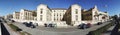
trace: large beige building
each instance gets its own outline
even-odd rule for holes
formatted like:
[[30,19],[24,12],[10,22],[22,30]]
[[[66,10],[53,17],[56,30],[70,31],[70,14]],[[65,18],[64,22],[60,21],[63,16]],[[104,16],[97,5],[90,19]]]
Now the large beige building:
[[51,21],[51,16],[52,16],[50,8],[46,5],[42,4],[40,4],[37,8],[37,21],[45,21],[43,22]]
[[53,8],[51,9],[52,11],[52,21],[61,21],[63,19],[63,15],[64,15],[67,9],[61,8]]
[[91,8],[88,10],[83,9],[82,12],[82,21],[86,21],[85,22],[94,24],[98,22],[104,22],[108,20],[109,18],[109,16],[107,12],[102,12],[98,10],[97,6],[93,6],[95,7]]
[[34,16],[35,18],[34,13],[36,11],[25,10],[27,9],[21,9],[20,12],[20,18],[18,19],[23,20],[34,20]]
[[[98,6],[94,6],[94,7],[89,9],[89,10],[82,9],[82,7],[81,6],[77,4],[71,5],[68,9],[60,8],[50,8],[46,5],[45,4],[41,4],[37,6],[37,10],[36,11],[32,11],[24,9],[22,9],[21,8],[20,13],[15,12],[14,14],[13,12],[14,18],[15,19],[19,19],[23,21],[26,20],[29,22],[29,21],[32,22],[38,23],[40,25],[44,25],[46,23],[50,24],[49,23],[57,24],[57,26],[65,26],[69,25],[76,26],[82,23],[82,22],[94,24],[98,22],[103,22],[108,20],[109,18],[108,13],[99,11],[97,7]],[[31,21],[32,20],[34,21]]]
[[81,23],[81,6],[77,5],[79,4],[74,4],[73,6],[72,4],[66,12],[64,16],[63,17],[63,21],[66,21],[68,25],[73,25],[71,26],[78,25]]

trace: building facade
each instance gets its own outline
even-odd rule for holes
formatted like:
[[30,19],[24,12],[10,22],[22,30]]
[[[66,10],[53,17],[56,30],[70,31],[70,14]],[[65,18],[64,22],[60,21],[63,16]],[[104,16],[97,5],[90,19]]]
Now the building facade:
[[[95,24],[95,23],[99,22],[103,22],[108,20],[109,18],[109,16],[107,12],[102,12],[98,10],[97,6],[93,6],[95,7],[89,9],[89,10],[82,9],[82,7],[81,6],[77,4],[71,5],[68,9],[62,8],[52,8],[50,9],[47,5],[43,4],[41,4],[37,6],[37,10],[36,11],[32,11],[24,9],[22,9],[21,8],[20,13],[14,12],[16,13],[12,13],[14,14],[14,19],[27,20],[29,21],[27,22],[34,22],[40,24],[38,25],[51,24],[49,23],[56,24],[58,26],[66,26],[71,25],[72,26],[76,26],[84,22],[87,23]],[[34,21],[31,21],[32,20]]]
[[19,19],[20,17],[20,12],[14,12],[13,15],[13,19]]
[[54,8],[50,9],[52,10],[52,21],[62,21],[63,16],[65,13],[67,9],[61,8]]
[[9,14],[3,17],[6,19],[12,19],[13,18],[13,14]]
[[88,10],[83,9],[82,12],[82,21],[86,21],[84,22],[89,23],[96,24],[98,22],[104,22],[108,20],[109,18],[109,16],[107,12],[102,12],[98,10],[97,6],[93,6],[95,7],[91,8]]
[[63,18],[63,21],[66,21],[68,25],[73,25],[71,26],[79,25],[81,22],[81,6],[80,6],[76,4],[73,5],[72,4],[66,12]]
[[51,21],[51,15],[52,17],[51,11],[47,5],[41,4],[37,7],[37,21],[45,21],[43,22]]
[[21,9],[20,12],[20,20],[34,20],[34,15],[33,15],[35,11],[25,10],[27,9]]

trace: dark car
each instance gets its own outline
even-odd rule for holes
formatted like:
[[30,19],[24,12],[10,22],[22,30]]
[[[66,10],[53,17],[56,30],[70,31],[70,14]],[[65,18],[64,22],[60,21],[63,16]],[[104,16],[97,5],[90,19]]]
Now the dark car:
[[78,29],[82,29],[81,28],[82,25],[78,25],[78,27],[77,25]]
[[11,22],[16,22],[13,20],[11,20]]
[[97,25],[101,25],[102,23],[103,22],[98,22]]
[[26,25],[26,27],[31,27],[31,23],[32,25],[31,21],[30,23],[23,22],[25,23],[22,23]]
[[51,24],[49,24],[48,27],[53,27],[53,25]]
[[31,25],[31,28],[36,28],[36,26],[35,25]]
[[27,24],[27,22],[23,22],[23,24]]
[[47,24],[45,22],[44,26],[47,27]]
[[36,28],[36,27],[31,21],[29,24],[31,28]]
[[81,23],[83,24],[78,25],[78,29],[83,29],[87,28],[87,25],[85,23]]

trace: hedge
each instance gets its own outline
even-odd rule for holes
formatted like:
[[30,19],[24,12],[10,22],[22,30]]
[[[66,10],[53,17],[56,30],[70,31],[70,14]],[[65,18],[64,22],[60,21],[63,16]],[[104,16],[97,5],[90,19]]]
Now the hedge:
[[12,24],[9,24],[10,27],[15,31],[21,31],[21,29],[16,26]]
[[108,28],[110,28],[113,24],[114,23],[110,23],[106,25],[95,30],[89,32],[88,34],[91,35],[101,35],[101,33],[106,32]]
[[119,28],[120,30],[120,22],[118,26]]

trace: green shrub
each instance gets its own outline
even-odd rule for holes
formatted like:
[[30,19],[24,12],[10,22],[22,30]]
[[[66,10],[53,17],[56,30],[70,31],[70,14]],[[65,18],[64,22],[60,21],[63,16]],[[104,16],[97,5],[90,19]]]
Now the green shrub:
[[118,27],[119,27],[120,30],[120,23]]

